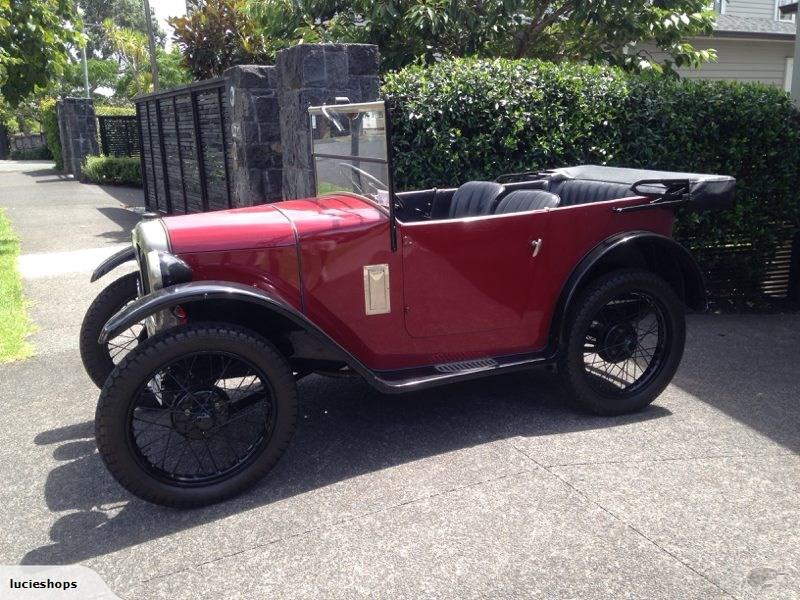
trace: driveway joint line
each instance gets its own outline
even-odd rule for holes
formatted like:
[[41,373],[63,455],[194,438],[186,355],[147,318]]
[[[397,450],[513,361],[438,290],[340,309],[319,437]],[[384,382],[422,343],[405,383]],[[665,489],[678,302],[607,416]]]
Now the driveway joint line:
[[524,469],[500,476],[488,478],[462,485],[448,488],[435,493],[410,499],[403,502],[382,507],[323,525],[288,534],[261,544],[258,544],[178,569],[143,580],[140,583],[144,584],[182,573],[194,568],[198,568],[208,565],[249,552],[256,551],[280,543],[310,534],[330,530],[345,524],[378,514],[390,511],[423,501],[435,498],[455,492],[515,477],[534,472],[528,469]]
[[738,598],[734,594],[730,592],[672,552],[662,546],[653,539],[623,518],[604,506],[547,466],[539,462],[511,441],[509,441],[512,448],[555,478],[574,492],[618,522],[632,531],[670,557],[685,568],[696,574],[708,583],[730,598]]
[[755,459],[779,456],[795,455],[789,450],[779,448],[773,451],[750,454],[745,453],[741,454],[719,454],[700,456],[676,457],[656,458],[636,460],[620,460],[550,463],[545,463],[535,462],[544,468],[551,468],[584,466],[615,465],[652,464],[671,462],[683,462],[709,460],[727,459],[731,458],[738,459]]

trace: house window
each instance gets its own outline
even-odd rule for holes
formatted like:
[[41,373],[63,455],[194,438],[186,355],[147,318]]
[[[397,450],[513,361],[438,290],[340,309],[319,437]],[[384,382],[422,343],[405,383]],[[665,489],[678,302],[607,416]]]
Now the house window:
[[726,8],[727,0],[714,0],[713,5],[713,9],[716,13],[721,14],[725,14]]
[[784,90],[790,93],[792,85],[793,65],[793,57],[786,57],[786,63],[784,81]]
[[795,22],[796,13],[786,14],[780,11],[780,6],[793,3],[797,0],[776,0],[776,20],[784,22]]

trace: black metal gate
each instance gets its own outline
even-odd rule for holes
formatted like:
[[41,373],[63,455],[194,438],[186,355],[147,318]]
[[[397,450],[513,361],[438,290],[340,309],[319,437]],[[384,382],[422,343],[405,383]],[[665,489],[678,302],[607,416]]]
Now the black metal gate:
[[141,150],[141,167],[146,206],[150,210],[156,210],[169,214],[194,213],[231,207],[231,149],[226,129],[231,121],[226,100],[224,79],[216,78],[160,93],[136,97],[136,119]]
[[139,140],[136,116],[98,116],[98,126],[102,153],[107,156],[116,156],[131,157],[139,155]]

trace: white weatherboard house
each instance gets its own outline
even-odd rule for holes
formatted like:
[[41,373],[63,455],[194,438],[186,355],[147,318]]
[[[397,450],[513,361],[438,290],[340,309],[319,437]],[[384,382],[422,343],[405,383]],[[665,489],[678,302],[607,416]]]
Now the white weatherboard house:
[[691,38],[691,42],[698,49],[715,48],[718,58],[716,62],[703,64],[699,69],[678,69],[681,75],[688,78],[716,80],[729,80],[766,83],[790,92],[791,86],[796,28],[794,13],[786,13],[778,7],[796,0],[717,0],[712,3],[717,16],[713,34],[706,37]]

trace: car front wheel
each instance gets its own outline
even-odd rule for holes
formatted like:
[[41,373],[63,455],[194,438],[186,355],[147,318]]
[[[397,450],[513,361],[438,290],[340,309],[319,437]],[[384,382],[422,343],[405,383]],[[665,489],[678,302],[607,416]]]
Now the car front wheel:
[[82,323],[79,340],[80,353],[86,372],[98,388],[102,388],[108,376],[117,364],[140,342],[146,338],[147,333],[143,323],[137,323],[104,344],[99,344],[98,339],[102,328],[113,315],[126,306],[136,300],[138,292],[137,285],[140,275],[135,272],[123,276],[113,282],[100,292],[87,311]]
[[295,429],[297,410],[297,392],[293,374],[285,359],[269,342],[252,332],[235,326],[201,323],[166,331],[147,340],[127,356],[112,372],[102,390],[96,412],[96,440],[102,458],[110,472],[121,485],[140,498],[161,505],[186,508],[202,506],[223,500],[241,492],[255,483],[271,469],[285,450]]
[[581,408],[600,415],[616,415],[636,411],[650,404],[665,388],[675,374],[683,354],[685,339],[685,321],[683,305],[667,282],[651,272],[636,270],[615,271],[594,281],[584,290],[571,310],[558,366],[559,372],[572,401]]

